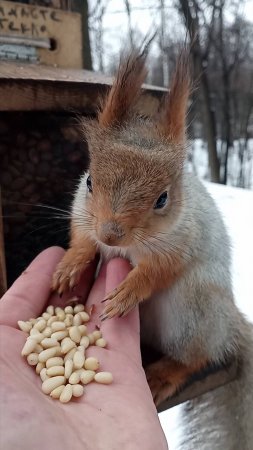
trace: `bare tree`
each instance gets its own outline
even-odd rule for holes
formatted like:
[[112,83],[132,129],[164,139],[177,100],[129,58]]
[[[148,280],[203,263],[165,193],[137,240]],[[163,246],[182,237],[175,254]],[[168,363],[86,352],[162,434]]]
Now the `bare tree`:
[[90,25],[90,29],[92,30],[94,38],[94,53],[96,54],[98,61],[98,67],[99,71],[104,72],[104,33],[103,22],[105,13],[107,8],[109,4],[109,0],[97,0],[95,5],[89,16]]
[[134,39],[133,35],[132,20],[131,9],[129,0],[124,0],[126,10],[127,14],[128,24],[128,33],[130,41],[131,48],[133,49],[134,45]]
[[217,3],[216,7],[218,11],[218,31],[216,39],[211,40],[219,57],[221,64],[222,105],[223,121],[222,140],[225,144],[225,148],[223,162],[223,168],[224,166],[222,182],[227,185],[228,171],[228,162],[229,152],[233,145],[232,120],[232,112],[231,103],[233,94],[232,91],[232,78],[234,69],[242,62],[246,55],[241,56],[241,26],[237,26],[233,31],[233,35],[236,41],[234,46],[231,46],[230,40],[231,36],[228,29],[224,24],[224,9],[226,0],[221,0]]
[[[216,7],[217,14],[214,23],[216,34],[212,36],[210,49],[208,59],[208,72],[215,104],[216,104],[216,120],[218,128],[218,133],[221,143],[220,156],[222,171],[222,176],[221,181],[226,185],[228,181],[229,154],[234,154],[239,152],[239,158],[241,166],[241,181],[242,183],[244,154],[242,153],[247,153],[247,147],[245,139],[250,122],[250,114],[252,99],[252,87],[250,79],[252,78],[252,56],[250,50],[253,35],[252,28],[240,14],[239,7],[234,16],[234,21],[231,23],[226,23],[224,19],[225,15],[225,8],[226,4],[224,0],[216,0]],[[233,146],[236,139],[236,147]],[[245,143],[243,151],[243,140]]]
[[165,23],[166,19],[165,14],[165,9],[164,0],[159,0],[160,23],[159,38],[159,45],[161,54],[162,72],[161,71],[162,77],[162,85],[164,86],[168,86],[169,82],[169,76],[168,57],[168,52],[166,48],[165,39],[165,27],[166,27]]
[[191,51],[193,59],[195,71],[195,77],[199,80],[200,90],[202,95],[203,101],[205,128],[206,139],[207,139],[209,163],[211,180],[218,183],[220,182],[220,162],[218,157],[216,141],[216,129],[215,112],[213,108],[209,83],[206,71],[206,63],[205,56],[201,47],[200,38],[200,27],[198,15],[198,5],[196,0],[191,1],[191,7],[189,0],[179,0],[181,13],[184,17],[185,25],[189,34],[191,42]]

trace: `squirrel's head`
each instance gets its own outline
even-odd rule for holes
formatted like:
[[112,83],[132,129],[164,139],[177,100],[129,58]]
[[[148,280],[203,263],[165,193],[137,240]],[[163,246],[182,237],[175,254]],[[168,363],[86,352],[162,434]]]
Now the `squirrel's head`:
[[97,120],[83,120],[83,126],[89,149],[90,161],[89,173],[83,178],[82,195],[85,195],[85,208],[88,215],[89,229],[96,240],[110,246],[127,247],[133,245],[152,245],[146,241],[161,232],[176,220],[181,198],[181,178],[186,152],[186,114],[190,85],[188,54],[184,51],[179,58],[170,89],[163,102],[161,110],[154,119],[143,119],[134,114],[134,108],[146,75],[145,63],[146,53],[140,54],[134,53],[120,64],[117,76],[112,88],[104,102]]

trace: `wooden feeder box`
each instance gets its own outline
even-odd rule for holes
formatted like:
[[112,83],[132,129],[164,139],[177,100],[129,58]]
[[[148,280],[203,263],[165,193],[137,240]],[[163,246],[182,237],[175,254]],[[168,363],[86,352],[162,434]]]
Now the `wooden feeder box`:
[[34,6],[26,4],[0,0],[0,60],[13,61],[18,61],[48,65],[58,67],[69,67],[78,69],[82,69],[82,45],[81,14],[46,7]]

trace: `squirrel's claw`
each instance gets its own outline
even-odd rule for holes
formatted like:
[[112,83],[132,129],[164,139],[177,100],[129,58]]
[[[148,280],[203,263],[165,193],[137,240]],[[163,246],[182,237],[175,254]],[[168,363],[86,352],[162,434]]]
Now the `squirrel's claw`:
[[122,317],[128,314],[139,302],[139,300],[135,294],[135,292],[131,290],[127,284],[123,282],[121,285],[105,297],[101,303],[108,302],[100,316],[101,321],[117,316]]
[[52,287],[51,285],[52,290],[58,292],[59,296],[60,295],[69,290],[73,292],[73,291],[77,284],[84,266],[84,263],[80,264],[71,264],[67,261],[66,263],[63,258],[58,265],[54,274],[53,273]]
[[53,275],[53,278],[51,288],[53,291],[58,292],[59,295],[62,296],[64,292],[68,290],[72,290],[76,283],[76,279],[74,274],[71,275],[67,269],[60,266],[59,266]]

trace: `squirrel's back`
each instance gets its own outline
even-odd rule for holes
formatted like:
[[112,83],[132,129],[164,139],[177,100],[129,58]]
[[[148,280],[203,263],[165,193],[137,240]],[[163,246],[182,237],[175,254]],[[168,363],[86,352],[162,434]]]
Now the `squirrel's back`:
[[[247,322],[235,305],[230,305],[228,311],[233,317],[233,332],[236,344],[236,351],[234,356],[238,361],[238,374],[235,380],[221,387],[211,391],[189,402],[182,406],[182,420],[180,424],[183,438],[180,446],[180,450],[253,450],[253,325]],[[187,176],[187,181],[191,186],[191,192],[195,194],[194,205],[204,205],[203,219],[201,213],[197,212],[198,220],[202,221],[202,242],[206,241],[205,248],[212,252],[217,261],[210,260],[210,266],[214,264],[217,270],[216,276],[221,276],[221,280],[231,288],[230,275],[230,243],[223,222],[213,201],[209,195],[203,192],[203,187],[197,178]]]
[[[158,324],[164,329],[167,322],[167,335],[172,343],[174,334],[176,343],[183,341],[183,347],[187,347],[187,340],[182,330],[183,338],[180,339],[180,328],[190,330],[193,325],[191,314],[196,313],[198,307],[203,300],[201,297],[192,299],[191,295],[196,285],[200,285],[212,280],[223,288],[225,292],[231,292],[231,297],[227,296],[221,297],[217,303],[210,303],[207,311],[206,306],[202,302],[203,312],[203,324],[207,331],[208,339],[203,338],[203,344],[207,343],[210,350],[218,346],[226,355],[226,349],[230,347],[232,357],[238,361],[238,374],[235,380],[221,387],[211,391],[181,406],[180,428],[181,442],[178,448],[184,450],[253,450],[253,327],[251,323],[247,322],[233,301],[230,271],[230,242],[220,213],[215,203],[199,179],[191,174],[185,173],[184,180],[185,204],[181,219],[181,233],[183,233],[183,224],[191,224],[194,230],[194,250],[198,255],[199,259],[194,268],[171,291],[171,295],[167,293],[161,293],[161,299],[163,303],[159,320],[155,320],[159,308],[155,306],[155,312],[151,313],[152,303],[145,305],[142,311],[145,324],[145,307],[150,308],[149,314],[152,318],[148,326],[151,333],[153,323]],[[201,320],[199,315],[197,326],[201,329]],[[193,307],[188,308],[191,301],[196,302]],[[209,322],[213,320],[213,330],[209,326]],[[221,327],[215,327],[219,322]],[[166,344],[162,341],[161,346]],[[182,351],[179,347],[178,352]]]

